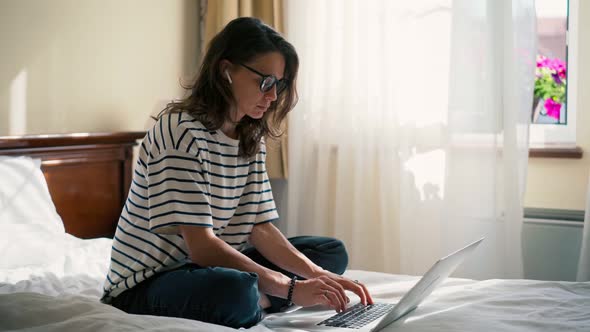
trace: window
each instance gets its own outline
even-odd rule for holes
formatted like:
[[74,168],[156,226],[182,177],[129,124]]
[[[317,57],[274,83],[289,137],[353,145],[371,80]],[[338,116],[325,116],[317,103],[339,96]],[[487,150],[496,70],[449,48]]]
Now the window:
[[535,101],[531,116],[531,143],[554,143],[575,144],[576,113],[577,51],[578,0],[536,0],[538,47],[537,70],[535,80]]

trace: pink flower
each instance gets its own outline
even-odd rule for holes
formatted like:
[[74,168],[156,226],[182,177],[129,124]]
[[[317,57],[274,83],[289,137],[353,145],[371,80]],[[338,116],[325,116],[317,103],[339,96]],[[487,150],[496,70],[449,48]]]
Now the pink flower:
[[561,103],[556,102],[551,98],[547,98],[545,101],[544,106],[547,112],[547,116],[554,118],[558,120],[560,119],[560,115]]
[[537,68],[547,67],[548,61],[548,60],[545,56],[541,55],[538,55],[537,58],[537,64],[536,62]]
[[565,70],[566,66],[565,62],[558,58],[554,58],[556,59],[552,59],[551,63],[552,69],[557,70],[555,71]]
[[551,59],[546,57],[542,55],[538,55],[537,58],[537,63],[536,61],[537,68],[546,68],[550,70],[555,73],[559,74],[560,78],[565,78],[566,66],[565,62],[558,58]]

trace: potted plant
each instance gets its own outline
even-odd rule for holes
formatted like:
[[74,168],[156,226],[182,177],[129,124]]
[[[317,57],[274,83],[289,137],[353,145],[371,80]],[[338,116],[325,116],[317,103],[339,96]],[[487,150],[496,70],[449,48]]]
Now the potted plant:
[[537,57],[533,107],[532,122],[535,123],[540,114],[556,119],[559,123],[562,106],[565,102],[566,94],[566,84],[567,74],[565,62],[558,58],[548,58],[539,54]]

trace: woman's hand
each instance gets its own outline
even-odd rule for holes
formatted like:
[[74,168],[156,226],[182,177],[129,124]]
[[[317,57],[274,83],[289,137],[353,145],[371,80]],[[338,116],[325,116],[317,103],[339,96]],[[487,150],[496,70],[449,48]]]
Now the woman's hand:
[[327,305],[333,308],[338,312],[345,310],[347,304],[351,300],[345,295],[345,290],[351,291],[358,295],[364,305],[373,304],[373,301],[366,287],[359,283],[335,274],[325,271],[318,277],[302,281],[297,281],[293,291],[293,303],[302,306],[311,306],[320,304]]

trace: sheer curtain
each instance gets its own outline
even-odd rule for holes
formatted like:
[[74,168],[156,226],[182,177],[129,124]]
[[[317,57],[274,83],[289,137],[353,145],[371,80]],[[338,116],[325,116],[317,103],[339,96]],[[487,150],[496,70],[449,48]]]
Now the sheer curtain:
[[335,236],[345,242],[349,251],[351,268],[422,275],[435,260],[483,236],[487,238],[473,255],[454,275],[475,278],[522,278],[521,245],[522,205],[525,186],[528,149],[528,118],[530,114],[536,50],[534,0],[391,1],[387,0],[350,1],[330,0],[323,1],[301,0],[286,3],[286,35],[299,52],[301,62],[299,81],[300,102],[289,117],[289,169],[287,232],[289,236],[307,234]]
[[586,200],[586,204],[583,230],[581,251],[578,266],[577,281],[590,281],[590,175],[588,181],[588,186]]

